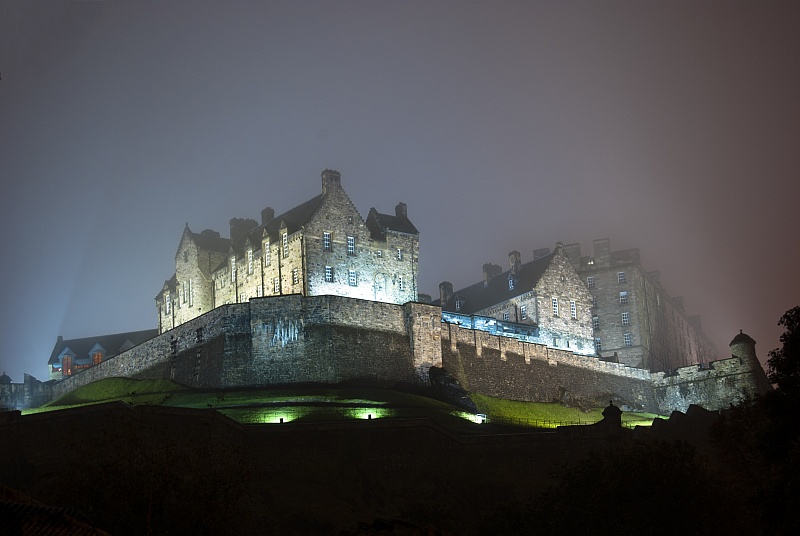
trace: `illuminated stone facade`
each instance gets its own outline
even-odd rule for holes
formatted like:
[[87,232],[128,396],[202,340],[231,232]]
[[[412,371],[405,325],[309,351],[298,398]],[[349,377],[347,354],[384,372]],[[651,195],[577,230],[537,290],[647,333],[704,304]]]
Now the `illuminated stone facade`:
[[340,173],[326,169],[322,174],[322,194],[276,217],[272,208],[263,209],[261,225],[254,220],[234,218],[230,221],[231,238],[224,238],[214,231],[192,232],[187,225],[183,232],[176,255],[176,271],[156,297],[160,333],[166,332],[221,305],[247,302],[251,298],[299,294],[305,296],[335,295],[387,303],[401,304],[417,300],[417,282],[419,249],[418,232],[408,218],[406,204],[398,203],[394,215],[382,214],[372,207],[365,221],[342,188]]
[[620,363],[653,371],[668,371],[694,364],[706,364],[717,358],[717,352],[713,344],[701,330],[699,316],[688,316],[684,310],[682,298],[671,298],[661,286],[658,272],[647,272],[642,266],[638,248],[611,252],[609,239],[594,240],[594,256],[581,256],[580,244],[564,245],[564,252],[572,261],[593,299],[592,316],[593,335],[599,354],[605,358],[616,358]]

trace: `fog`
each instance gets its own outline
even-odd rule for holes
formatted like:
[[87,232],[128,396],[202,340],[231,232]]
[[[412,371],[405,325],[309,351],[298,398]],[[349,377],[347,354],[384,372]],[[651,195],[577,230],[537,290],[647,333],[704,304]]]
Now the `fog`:
[[449,280],[458,288],[479,281],[485,261],[507,266],[507,253],[516,248],[527,262],[533,249],[578,241],[589,255],[592,239],[610,237],[613,250],[639,247],[646,270],[658,270],[669,295],[684,296],[687,314],[701,314],[704,329],[726,358],[730,339],[742,329],[756,340],[760,359],[779,344],[778,317],[800,302],[798,216],[800,161],[800,7],[797,2],[193,2],[11,2],[0,3],[0,221],[4,256],[0,367],[18,383],[25,372],[47,380],[47,362],[58,335],[71,338],[157,327],[155,295],[174,271],[174,256],[185,223],[197,232],[210,227],[227,236],[230,217],[258,218],[266,205],[280,213],[318,194],[322,169],[340,170],[344,187],[364,217],[372,206],[387,214],[402,200],[420,233],[420,292],[437,295],[439,282]]

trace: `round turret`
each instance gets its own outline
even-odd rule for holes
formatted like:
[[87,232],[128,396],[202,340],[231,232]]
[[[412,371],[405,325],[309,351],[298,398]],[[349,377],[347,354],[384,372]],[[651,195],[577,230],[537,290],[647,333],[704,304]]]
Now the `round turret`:
[[737,357],[743,361],[758,362],[755,349],[756,341],[740,330],[740,334],[736,335],[729,345],[733,356]]
[[11,384],[12,382],[11,378],[4,372],[0,377],[0,384]]

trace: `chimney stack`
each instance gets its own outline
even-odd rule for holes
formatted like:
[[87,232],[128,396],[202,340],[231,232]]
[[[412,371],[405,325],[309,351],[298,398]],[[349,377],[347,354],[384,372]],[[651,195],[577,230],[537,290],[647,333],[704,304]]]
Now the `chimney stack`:
[[521,255],[519,251],[515,250],[508,254],[509,256],[509,267],[510,275],[517,277],[519,273],[521,266]]
[[341,187],[341,176],[339,172],[331,169],[326,169],[321,173],[322,181],[322,193],[325,194],[330,190]]
[[398,218],[407,219],[407,206],[405,203],[401,202],[395,207],[396,215]]
[[502,268],[498,265],[490,263],[483,264],[483,272],[484,286],[485,288],[489,286],[489,284],[493,278],[502,273]]
[[273,207],[265,207],[261,212],[261,217],[262,225],[265,225],[275,217],[275,213]]
[[440,305],[444,308],[450,299],[453,295],[453,285],[449,282],[445,281],[439,284],[440,298]]

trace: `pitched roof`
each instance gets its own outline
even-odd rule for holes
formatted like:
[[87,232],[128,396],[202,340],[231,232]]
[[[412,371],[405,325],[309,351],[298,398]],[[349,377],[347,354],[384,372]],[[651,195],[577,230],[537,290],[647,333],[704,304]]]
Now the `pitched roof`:
[[386,231],[389,230],[410,234],[419,234],[419,232],[409,219],[405,217],[379,213],[375,208],[371,208],[367,218],[366,224],[371,234],[373,239],[381,239],[385,238]]
[[107,358],[118,354],[128,340],[135,346],[158,335],[158,329],[151,329],[138,331],[66,340],[59,336],[50,357],[48,364],[59,364],[58,358],[67,347],[75,354],[77,358],[82,359],[89,357],[91,349],[97,344],[103,347],[108,353]]
[[455,305],[456,297],[461,299],[462,303],[458,312],[464,314],[471,314],[528,292],[533,289],[549,266],[556,252],[550,254],[521,265],[519,273],[515,281],[513,289],[509,289],[508,283],[510,272],[507,270],[492,278],[487,287],[482,281],[455,292],[445,304],[440,304],[440,300],[435,300],[433,304],[442,306],[442,310],[456,312]]
[[200,249],[215,251],[226,253],[229,251],[231,243],[231,239],[221,237],[218,233],[214,232],[205,232],[198,233],[190,232],[191,238]]

